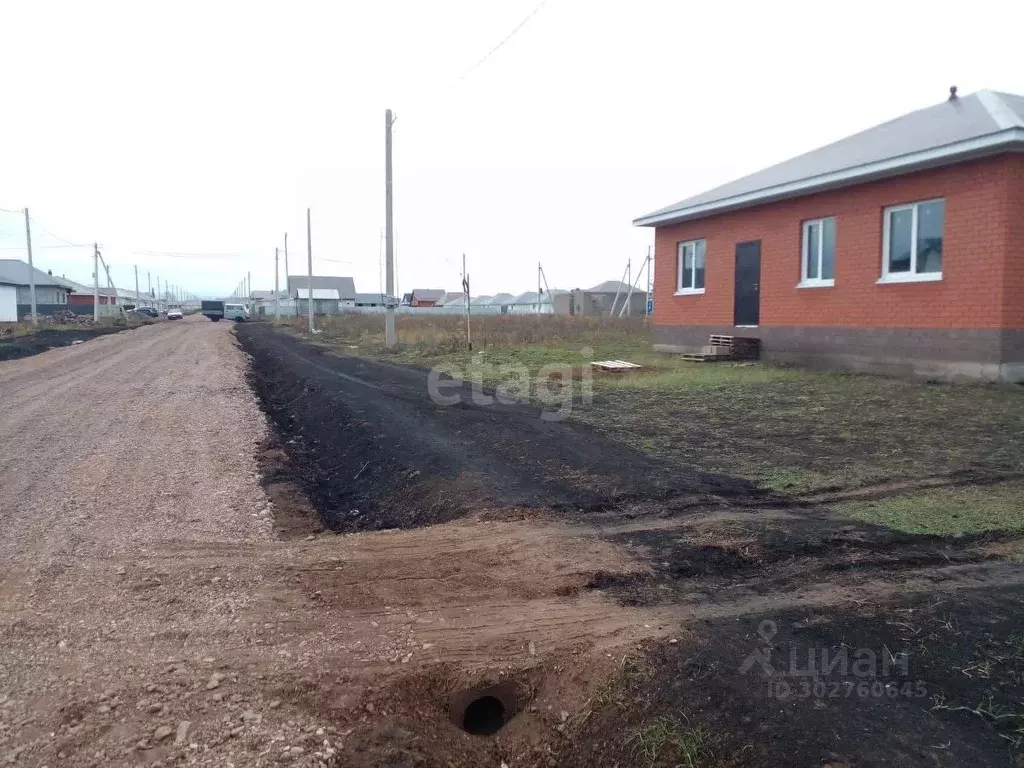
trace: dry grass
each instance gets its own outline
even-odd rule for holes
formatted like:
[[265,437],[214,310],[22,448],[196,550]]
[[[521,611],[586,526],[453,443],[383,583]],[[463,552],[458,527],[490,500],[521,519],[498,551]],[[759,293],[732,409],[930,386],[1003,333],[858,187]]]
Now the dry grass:
[[[530,345],[588,346],[635,342],[650,343],[649,328],[642,317],[625,318],[516,315],[489,315],[471,318],[473,350]],[[458,315],[400,315],[396,316],[396,329],[399,340],[398,356],[414,347],[417,353],[423,356],[467,351],[465,317]],[[384,314],[351,313],[338,316],[317,318],[317,326],[322,340],[329,343],[342,343],[358,347],[362,354],[375,354],[384,349]],[[287,325],[297,332],[305,332],[306,322],[304,318],[288,318]]]

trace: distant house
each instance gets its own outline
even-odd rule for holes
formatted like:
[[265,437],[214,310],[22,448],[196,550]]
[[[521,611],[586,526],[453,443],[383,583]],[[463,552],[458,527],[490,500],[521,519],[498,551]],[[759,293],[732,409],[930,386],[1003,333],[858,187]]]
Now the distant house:
[[384,293],[356,293],[354,300],[354,306],[359,307],[382,307],[386,306]]
[[19,260],[5,259],[0,261],[0,322],[15,322],[31,313],[30,273],[34,280],[36,291],[36,306],[38,314],[50,314],[68,308],[68,299],[72,292],[70,288],[52,275],[35,268],[31,272],[28,263]]
[[356,291],[353,278],[332,276],[290,276],[287,279],[288,298],[296,300],[296,314],[303,314],[309,311],[308,301],[313,300],[313,314],[338,314],[344,306],[355,306]]
[[414,289],[411,296],[410,305],[414,307],[433,307],[438,306],[442,303],[447,291],[440,289]]
[[499,293],[490,298],[487,306],[496,307],[500,307],[502,313],[506,313],[511,306],[515,304],[516,297],[507,293]]
[[534,314],[537,312],[538,298],[538,293],[531,291],[527,291],[516,296],[513,302],[508,308],[508,312],[516,314]]
[[552,291],[555,313],[579,316],[618,316],[625,306],[624,315],[636,315],[643,316],[646,312],[646,284],[643,290],[635,288],[630,295],[630,285],[614,280],[609,280],[598,284],[588,289],[577,289],[570,291]]
[[[633,224],[655,228],[654,340],[669,349],[690,349],[706,344],[710,334],[757,336],[765,359],[877,372],[912,373],[940,378],[964,377],[1024,381],[1024,315],[1021,238],[1024,215],[1024,96],[986,91],[959,97],[954,87],[944,102],[903,116],[640,217]],[[787,114],[778,124],[803,119]]]
[[465,307],[467,298],[465,293],[457,292],[447,292],[443,298],[439,305],[447,307]]
[[111,306],[116,304],[118,296],[113,289],[105,285],[97,287],[87,285],[62,277],[58,280],[72,291],[69,297],[68,303],[72,311],[83,313],[91,312],[95,301],[94,291],[98,293],[100,306]]
[[275,295],[275,292],[271,290],[252,290],[250,297],[254,302],[273,302],[276,298],[287,299],[288,295],[287,291],[278,291]]

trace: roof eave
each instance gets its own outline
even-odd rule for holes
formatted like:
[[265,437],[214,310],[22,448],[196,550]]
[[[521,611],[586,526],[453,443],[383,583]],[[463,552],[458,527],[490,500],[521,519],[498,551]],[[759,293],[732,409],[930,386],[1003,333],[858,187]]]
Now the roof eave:
[[876,180],[1008,152],[1024,152],[1024,128],[1015,127],[1010,129],[957,143],[797,181],[686,208],[649,214],[633,220],[633,226],[662,226],[680,223],[766,203],[869,182]]

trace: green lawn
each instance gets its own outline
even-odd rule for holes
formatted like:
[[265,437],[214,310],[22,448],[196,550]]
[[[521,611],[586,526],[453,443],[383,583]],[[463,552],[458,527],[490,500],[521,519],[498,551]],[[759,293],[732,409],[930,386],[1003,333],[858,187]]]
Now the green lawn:
[[545,365],[571,366],[579,392],[581,372],[592,360],[623,359],[645,366],[638,374],[595,374],[592,402],[574,402],[573,417],[653,456],[755,481],[772,490],[797,497],[924,480],[947,487],[880,489],[877,501],[845,501],[834,508],[854,518],[908,531],[946,534],[1024,530],[1024,388],[976,384],[950,385],[747,363],[687,363],[674,356],[653,352],[647,331],[639,321],[572,323],[525,318],[483,318],[475,351],[465,349],[459,318],[445,318],[428,328],[407,322],[398,335],[416,340],[385,351],[378,329],[383,320],[377,316],[350,324],[342,317],[315,339],[341,353],[381,358],[426,368],[434,366],[495,385],[522,367],[535,377]]

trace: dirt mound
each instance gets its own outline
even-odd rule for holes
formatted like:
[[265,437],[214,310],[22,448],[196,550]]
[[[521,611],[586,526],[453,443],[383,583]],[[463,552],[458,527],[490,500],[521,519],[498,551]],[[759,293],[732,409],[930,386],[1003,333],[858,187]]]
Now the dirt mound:
[[126,330],[126,327],[100,327],[98,328],[80,328],[64,330],[46,329],[25,335],[11,338],[0,338],[0,361],[16,359],[31,356],[51,349],[70,345],[74,343],[86,341],[96,337]]
[[724,498],[749,500],[759,495],[748,482],[662,464],[571,420],[552,421],[541,418],[541,409],[525,403],[478,405],[470,383],[447,380],[446,395],[458,397],[455,405],[441,405],[430,397],[427,371],[330,354],[265,325],[251,323],[236,329],[242,346],[252,356],[251,384],[281,435],[281,441],[305,489],[332,529],[357,530],[428,525],[493,508],[539,508],[575,512],[597,511],[646,499],[690,499],[714,504]]

